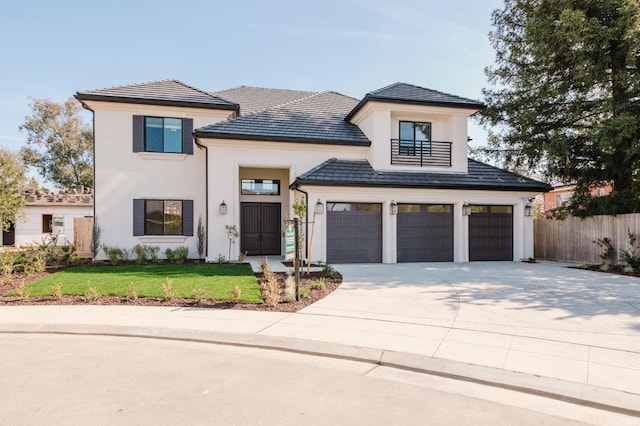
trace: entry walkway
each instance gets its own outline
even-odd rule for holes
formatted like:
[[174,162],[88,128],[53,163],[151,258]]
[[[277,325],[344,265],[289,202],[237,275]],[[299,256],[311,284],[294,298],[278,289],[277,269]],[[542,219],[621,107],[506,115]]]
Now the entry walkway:
[[557,263],[537,263],[488,262],[464,264],[341,265],[336,268],[345,276],[342,286],[326,298],[294,314],[287,313],[160,307],[90,306],[21,306],[0,308],[0,332],[28,332],[99,334],[165,338],[271,348],[359,360],[530,392],[640,416],[640,279],[571,269]]

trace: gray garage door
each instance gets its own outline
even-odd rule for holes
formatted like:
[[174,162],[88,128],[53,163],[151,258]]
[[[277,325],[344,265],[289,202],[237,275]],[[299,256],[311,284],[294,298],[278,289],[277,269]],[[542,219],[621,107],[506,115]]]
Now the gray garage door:
[[453,209],[450,205],[404,204],[399,204],[397,220],[397,262],[448,262],[453,261]]
[[471,214],[469,217],[469,260],[474,261],[513,260],[513,217],[512,206],[488,206],[472,205],[471,208]]
[[327,262],[332,263],[380,263],[382,259],[382,211],[381,204],[361,203],[343,203],[327,202]]

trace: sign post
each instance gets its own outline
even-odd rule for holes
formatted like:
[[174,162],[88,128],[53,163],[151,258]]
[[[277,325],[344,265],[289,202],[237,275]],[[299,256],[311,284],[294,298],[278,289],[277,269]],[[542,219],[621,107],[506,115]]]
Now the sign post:
[[296,216],[294,219],[285,221],[287,225],[285,229],[285,261],[292,261],[294,266],[296,293],[296,301],[300,301],[300,255],[299,232],[299,220]]

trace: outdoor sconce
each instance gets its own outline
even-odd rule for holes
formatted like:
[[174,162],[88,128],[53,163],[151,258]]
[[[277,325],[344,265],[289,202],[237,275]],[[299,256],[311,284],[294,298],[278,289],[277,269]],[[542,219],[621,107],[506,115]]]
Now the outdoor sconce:
[[470,216],[471,214],[471,207],[465,202],[462,207],[462,210],[463,216]]
[[227,205],[223,200],[221,204],[219,206],[219,213],[222,215],[226,215],[227,213]]
[[393,215],[397,215],[398,211],[398,204],[394,201],[396,200],[392,200],[389,207],[390,207],[390,214]]
[[323,214],[324,212],[324,205],[319,198],[315,205],[315,210],[314,210],[316,214]]
[[524,207],[524,212],[525,216],[530,217],[534,215],[534,206],[529,203],[527,203]]

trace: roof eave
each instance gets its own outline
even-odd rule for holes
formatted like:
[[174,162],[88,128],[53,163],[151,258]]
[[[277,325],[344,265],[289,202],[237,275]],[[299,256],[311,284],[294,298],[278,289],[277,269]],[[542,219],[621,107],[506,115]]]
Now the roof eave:
[[462,102],[458,103],[452,102],[442,102],[424,101],[389,98],[372,95],[367,95],[346,115],[345,120],[350,121],[366,103],[372,101],[390,103],[414,105],[435,106],[454,108],[471,109],[476,111],[481,110],[486,108],[486,105],[482,103],[466,103]]
[[218,139],[245,140],[250,141],[283,142],[290,143],[323,144],[324,145],[339,145],[356,146],[369,147],[372,143],[369,141],[362,141],[327,139],[305,138],[286,137],[259,135],[248,135],[228,133],[215,133],[203,132],[195,130],[194,135],[199,138]]
[[517,191],[524,192],[545,192],[545,186],[519,186],[507,185],[503,186],[489,185],[476,185],[454,184],[431,184],[427,185],[409,184],[371,183],[373,182],[347,182],[303,179],[297,178],[290,186],[306,185],[311,186],[355,187],[374,187],[397,188],[426,189],[454,189],[477,190],[495,190],[515,192]]
[[125,103],[149,105],[172,106],[196,108],[220,110],[226,110],[235,111],[238,115],[241,107],[237,104],[211,104],[196,102],[180,101],[153,99],[135,98],[116,96],[97,95],[78,92],[73,96],[82,103],[85,101],[96,101],[120,103]]

